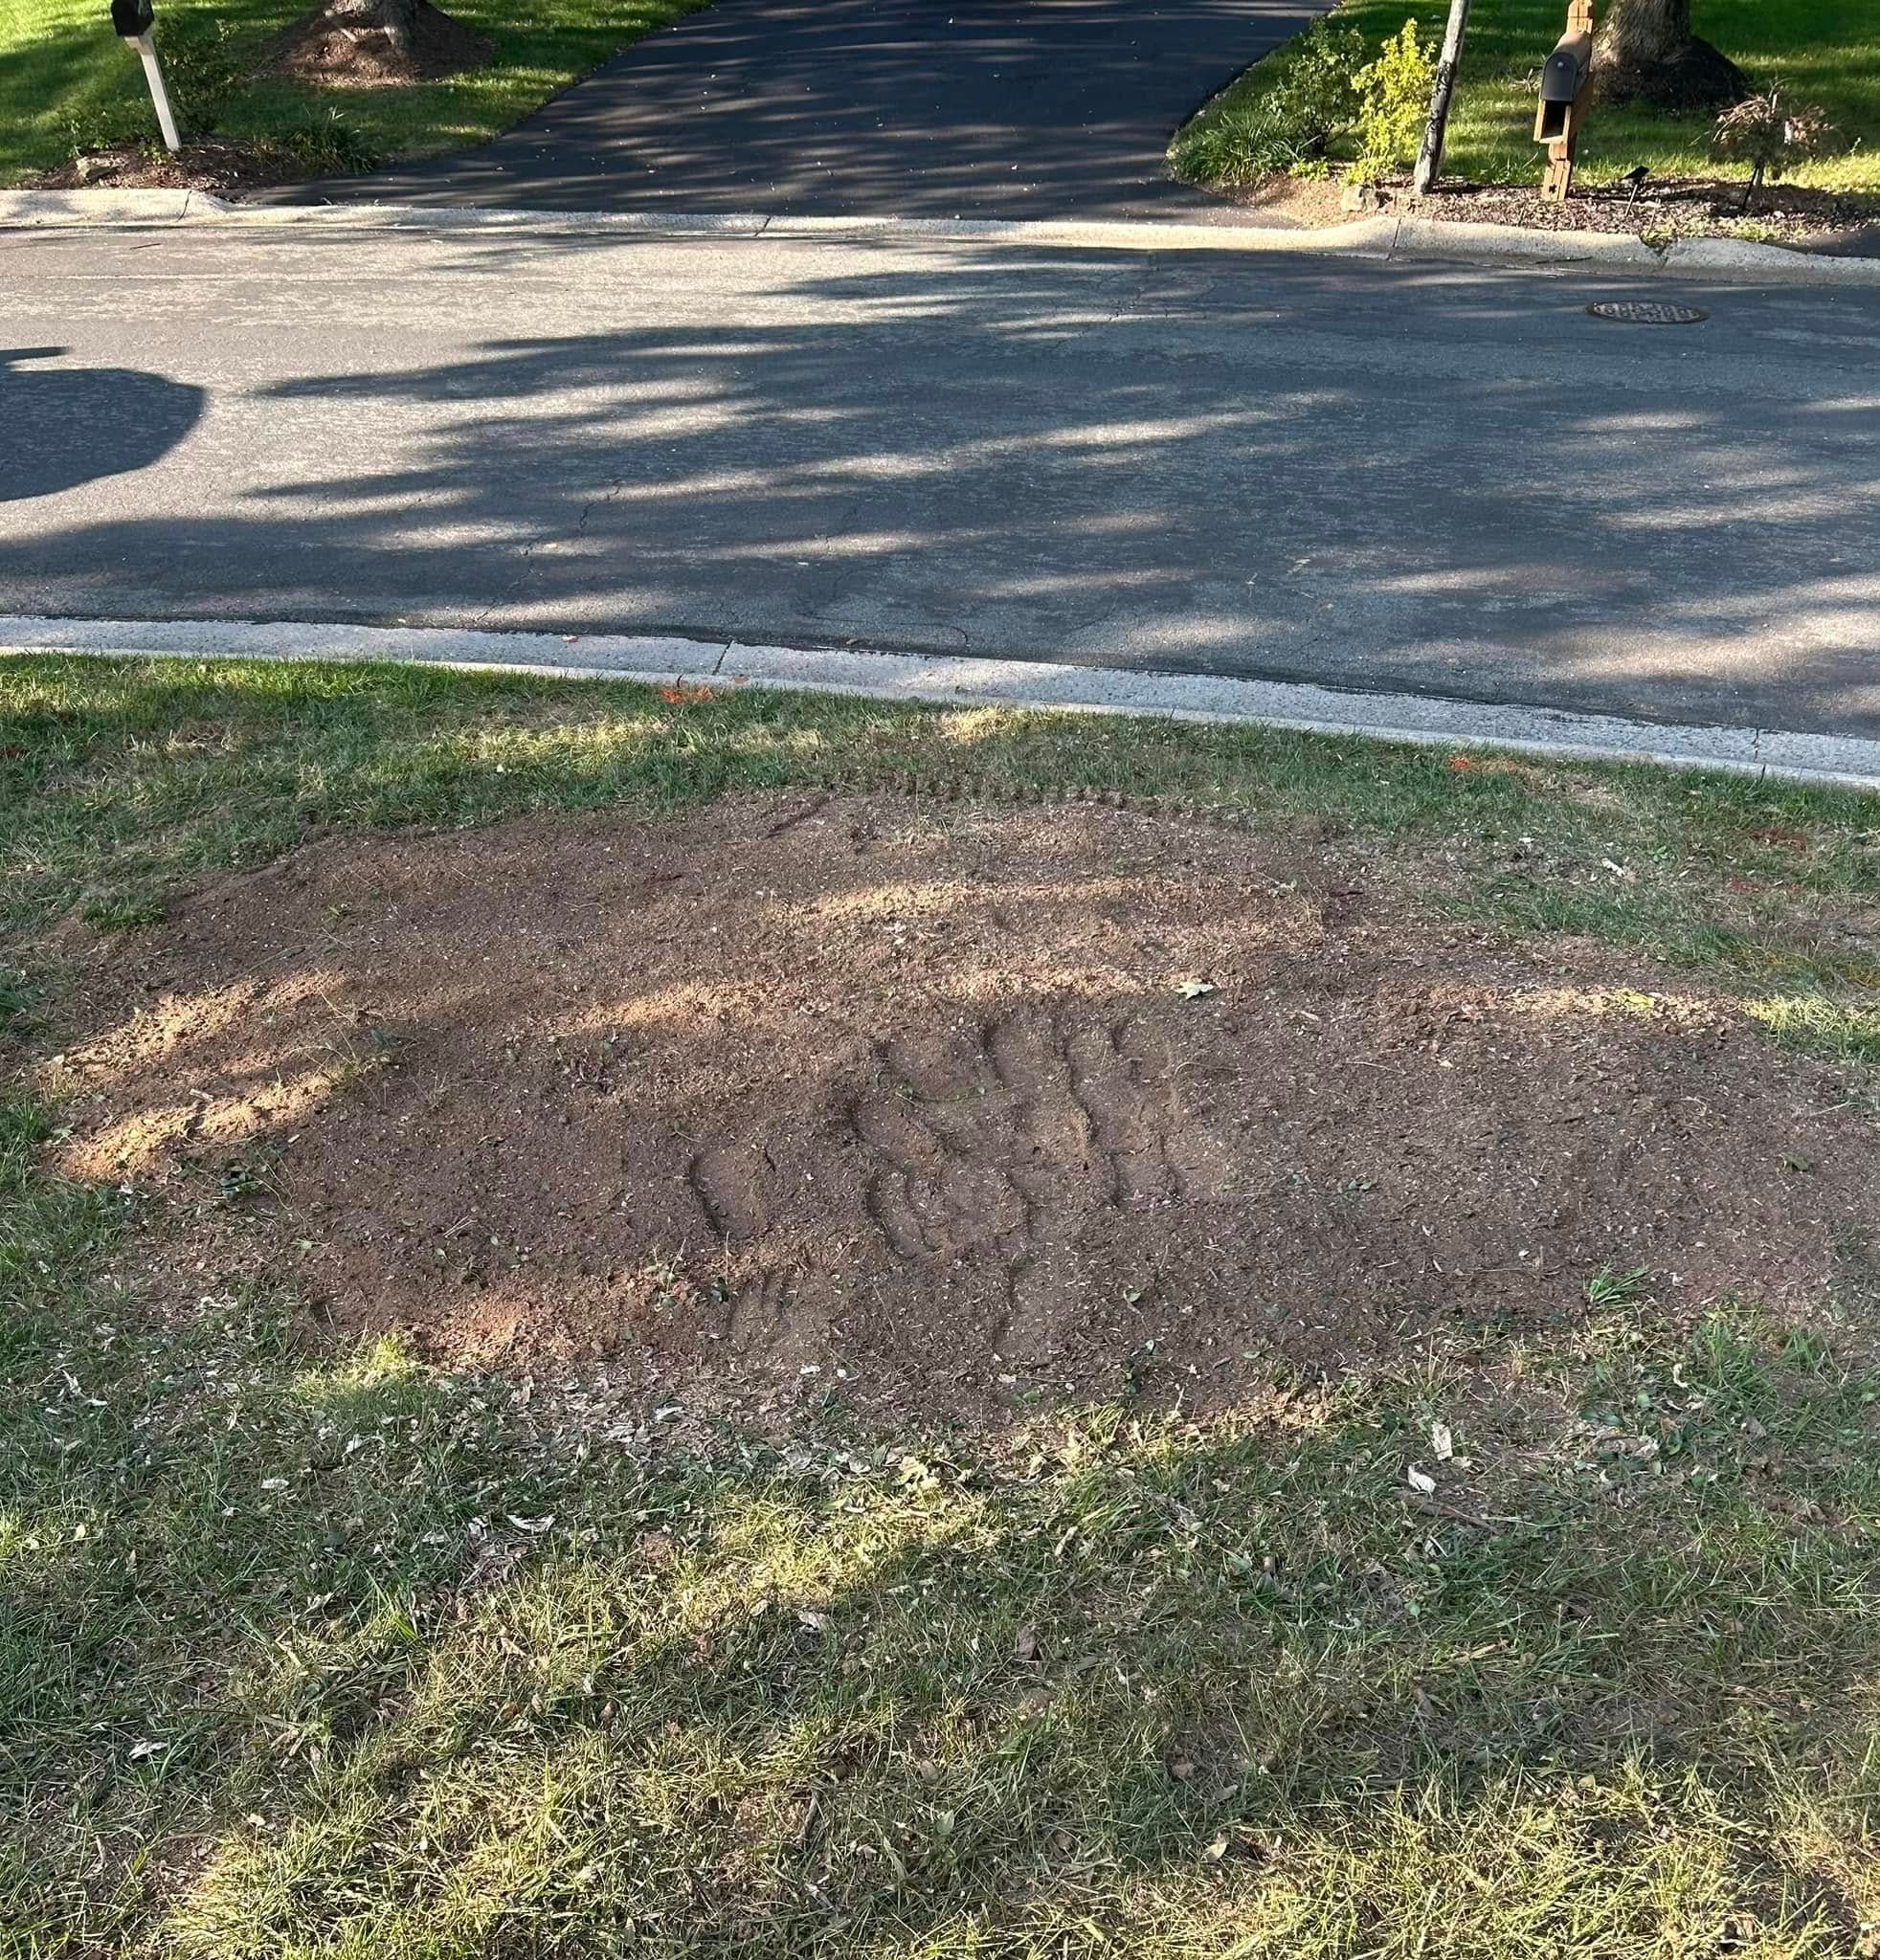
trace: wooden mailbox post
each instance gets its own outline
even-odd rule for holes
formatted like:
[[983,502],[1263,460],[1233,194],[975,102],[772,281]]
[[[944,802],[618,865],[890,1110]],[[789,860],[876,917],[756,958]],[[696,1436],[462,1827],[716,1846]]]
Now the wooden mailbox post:
[[1543,67],[1534,140],[1546,145],[1548,161],[1542,194],[1551,200],[1564,202],[1572,186],[1592,56],[1594,25],[1594,0],[1570,0],[1565,33]]

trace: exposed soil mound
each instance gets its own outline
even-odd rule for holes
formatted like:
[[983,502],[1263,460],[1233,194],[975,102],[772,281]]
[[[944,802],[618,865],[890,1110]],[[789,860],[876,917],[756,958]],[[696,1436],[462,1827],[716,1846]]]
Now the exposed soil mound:
[[1624,46],[1602,40],[1597,45],[1591,78],[1594,100],[1610,106],[1641,100],[1669,112],[1712,111],[1742,100],[1751,90],[1745,72],[1710,42],[1692,36],[1669,59],[1633,59]]
[[489,39],[427,1],[418,0],[409,52],[400,52],[386,29],[369,21],[339,17],[325,5],[315,8],[281,33],[268,52],[263,71],[327,87],[381,87],[435,79],[482,67],[490,56]]
[[1575,1314],[1591,1270],[1647,1266],[1665,1303],[1692,1312],[1732,1289],[1799,1315],[1822,1306],[1840,1234],[1880,1212],[1874,1136],[1831,1072],[1779,1054],[1729,1007],[1610,991],[1652,983],[1611,951],[1509,947],[1358,891],[1325,888],[1323,860],[1236,833],[1097,806],[996,812],[805,793],[731,801],[679,821],[544,817],[471,834],[338,840],[199,892],[168,925],[113,945],[86,982],[97,1034],[66,1058],[70,1172],[162,1187],[194,1213],[173,1282],[193,1299],[233,1263],[284,1274],[355,1326],[410,1326],[435,1350],[483,1358],[607,1351],[611,1375],[650,1399],[758,1409],[834,1388],[862,1405],[972,1416],[1035,1389],[1108,1393],[1129,1380],[1215,1402],[1277,1353],[1314,1367],[1402,1354],[1433,1329]]

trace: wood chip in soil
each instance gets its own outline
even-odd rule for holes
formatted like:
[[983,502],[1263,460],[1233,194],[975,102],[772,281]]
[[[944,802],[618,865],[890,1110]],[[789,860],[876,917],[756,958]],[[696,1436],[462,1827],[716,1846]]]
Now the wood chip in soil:
[[1371,874],[1341,879],[1309,850],[1174,818],[1086,805],[993,810],[811,793],[733,798],[682,818],[542,815],[474,833],[325,840],[258,874],[205,884],[162,926],[92,946],[82,997],[89,1028],[46,1080],[65,1102],[64,1170],[156,1193],[142,1279],[176,1310],[241,1272],[280,1278],[349,1329],[405,1328],[433,1355],[475,1363],[603,1365],[627,1398],[774,1419],[829,1391],[882,1415],[977,1422],[1038,1398],[1143,1392],[1220,1406],[1283,1361],[1325,1371],[1401,1363],[1459,1328],[1571,1323],[1594,1269],[1645,1267],[1665,1310],[1690,1316],[1734,1292],[1796,1321],[1830,1314],[1837,1244],[1880,1211],[1873,1132],[1832,1068],[1778,1051],[1729,1004],[1614,950],[1568,941],[1517,945],[1431,920]]

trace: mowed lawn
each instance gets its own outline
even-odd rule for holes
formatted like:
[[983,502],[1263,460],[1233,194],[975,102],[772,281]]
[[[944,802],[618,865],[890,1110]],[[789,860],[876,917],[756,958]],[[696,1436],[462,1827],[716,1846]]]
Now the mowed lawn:
[[[1661,1309],[1643,1265],[1563,1276],[1559,1316],[1544,1327],[1467,1321],[1366,1372],[1275,1370],[1244,1407],[1196,1421],[1153,1371],[1100,1406],[1041,1406],[1005,1441],[863,1427],[833,1397],[783,1442],[734,1433],[670,1450],[526,1375],[430,1366],[397,1340],[336,1340],[268,1272],[205,1273],[183,1324],[151,1322],[135,1283],[148,1192],[58,1182],[42,1152],[61,1115],[18,1087],[63,1038],[61,993],[93,933],[152,930],[182,887],[325,837],[574,810],[675,811],[744,790],[973,777],[986,796],[1109,790],[1225,805],[1274,836],[1336,841],[1344,876],[1400,881],[1475,930],[1578,934],[1666,960],[1805,1055],[1821,1092],[1872,1105],[1880,1016],[1855,926],[1880,903],[1880,813],[1861,795],[1714,777],[1521,764],[1247,730],[369,669],[84,662],[39,657],[0,662],[0,1000],[9,1088],[0,1128],[0,1954],[393,1960],[599,1954],[1328,1960],[1844,1960],[1879,1926],[1879,1385],[1865,1330],[1880,1309],[1880,1263],[1854,1220],[1841,1265],[1846,1344],[1733,1299],[1686,1323]],[[201,1200],[235,1214],[266,1195],[232,1180]]]
[[[638,36],[692,9],[700,0],[555,0],[522,8],[498,0],[462,0],[449,11],[493,42],[490,63],[475,72],[416,85],[324,91],[284,81],[246,79],[264,44],[308,10],[297,0],[163,0],[157,29],[185,133],[203,133],[212,108],[214,132],[232,137],[279,139],[336,111],[361,153],[385,158],[420,156],[484,139],[504,129]],[[158,138],[138,59],[113,33],[102,0],[0,0],[0,185],[66,163],[78,149]],[[224,78],[233,74],[235,90],[223,97]]]
[[[1759,86],[1781,80],[1794,101],[1822,107],[1836,126],[1843,145],[1838,154],[1806,164],[1792,175],[1796,183],[1843,190],[1880,191],[1880,9],[1868,0],[1694,0],[1693,27],[1739,63]],[[1555,0],[1476,0],[1444,168],[1453,177],[1495,185],[1537,183],[1540,169],[1533,138],[1536,73],[1561,31],[1564,10]],[[1642,163],[1660,175],[1747,175],[1747,167],[1722,166],[1710,153],[1711,120],[1625,107],[1600,110],[1588,119],[1580,164],[1586,184],[1605,183]],[[1440,42],[1447,9],[1441,0],[1343,0],[1337,14],[1359,28],[1374,47],[1414,17],[1427,39]],[[1176,138],[1172,154],[1177,169],[1201,167],[1187,156],[1193,133],[1217,118],[1242,115],[1258,100],[1287,57],[1284,50],[1242,75]]]

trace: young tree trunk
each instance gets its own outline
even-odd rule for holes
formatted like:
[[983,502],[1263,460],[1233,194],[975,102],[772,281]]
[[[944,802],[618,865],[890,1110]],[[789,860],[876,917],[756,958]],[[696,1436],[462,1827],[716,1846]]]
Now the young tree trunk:
[[1750,92],[1748,80],[1733,61],[1691,32],[1691,0],[1612,0],[1596,38],[1592,77],[1596,98],[1610,101],[1641,100],[1673,109],[1714,109],[1740,100]]

